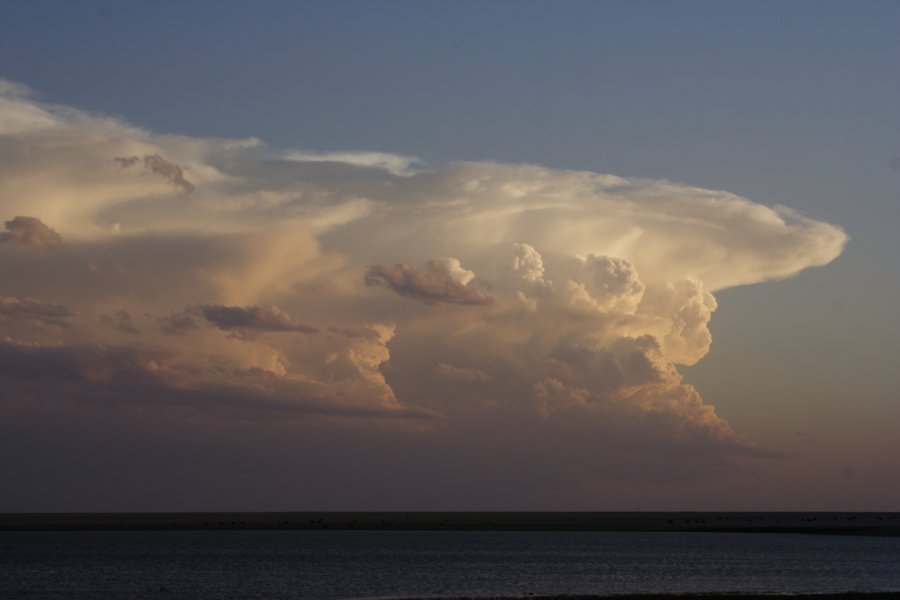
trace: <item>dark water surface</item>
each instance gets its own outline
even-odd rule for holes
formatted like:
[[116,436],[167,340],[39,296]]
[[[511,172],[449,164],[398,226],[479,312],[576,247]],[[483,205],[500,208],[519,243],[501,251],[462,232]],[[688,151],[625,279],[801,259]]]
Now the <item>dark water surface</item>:
[[202,599],[225,598],[270,599],[323,599],[389,597],[505,596],[676,592],[748,592],[781,593],[861,591],[900,591],[900,538],[778,534],[696,533],[388,531],[217,531],[95,532],[0,532],[0,599]]

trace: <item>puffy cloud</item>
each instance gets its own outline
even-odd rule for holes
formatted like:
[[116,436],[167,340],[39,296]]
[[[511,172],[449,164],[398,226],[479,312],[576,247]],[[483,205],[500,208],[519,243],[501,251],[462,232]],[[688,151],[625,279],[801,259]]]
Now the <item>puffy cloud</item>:
[[531,282],[537,282],[542,281],[544,273],[544,267],[541,255],[532,247],[527,244],[518,243],[514,243],[513,246],[515,253],[512,264],[513,271],[526,281]]
[[588,257],[579,259],[586,274],[585,278],[599,307],[604,310],[627,313],[634,312],[641,300],[645,287],[634,268],[625,260],[613,257],[589,255]]
[[[730,193],[662,181],[489,162],[455,163],[428,171],[413,158],[375,153],[282,153],[255,140],[221,140],[155,135],[120,121],[37,102],[18,86],[0,86],[0,218],[9,219],[0,240],[0,374],[5,392],[0,408],[26,410],[43,402],[116,406],[139,415],[200,414],[204,423],[314,424],[324,432],[311,453],[373,447],[407,462],[411,454],[444,466],[459,481],[491,482],[502,471],[505,489],[527,491],[532,476],[570,486],[639,478],[719,476],[740,469],[743,462],[774,456],[733,430],[678,372],[678,365],[693,364],[710,351],[709,327],[719,289],[788,277],[835,259],[848,239],[840,228],[779,207],[765,206]],[[472,474],[454,463],[462,447],[471,453]],[[135,177],[137,167],[156,177]]]
[[653,286],[646,292],[641,308],[647,314],[654,317],[658,322],[664,322],[662,329],[652,328],[670,359],[679,364],[692,364],[701,359],[708,351],[712,340],[707,325],[717,305],[715,298],[708,292],[704,290],[701,282],[694,280],[683,280],[673,283]]
[[30,250],[42,250],[62,245],[62,236],[35,217],[17,216],[10,220],[4,222],[7,232],[0,234],[0,242],[10,242],[22,248]]
[[562,283],[561,289],[574,309],[622,314],[633,314],[641,302],[645,289],[645,285],[638,276],[632,265],[625,260],[613,257],[589,255],[588,257],[576,257],[573,263],[572,278]]
[[474,272],[462,268],[458,259],[451,258],[429,260],[425,269],[421,269],[402,263],[395,264],[391,266],[381,265],[371,265],[366,269],[365,281],[368,286],[383,284],[402,296],[422,301],[428,304],[449,304],[482,305],[491,303],[493,298],[466,286],[475,276]]

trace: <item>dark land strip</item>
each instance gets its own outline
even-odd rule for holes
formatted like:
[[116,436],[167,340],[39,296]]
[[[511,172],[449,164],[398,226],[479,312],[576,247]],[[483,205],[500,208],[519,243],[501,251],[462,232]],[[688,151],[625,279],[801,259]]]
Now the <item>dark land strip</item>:
[[839,535],[900,536],[900,513],[892,512],[569,512],[195,512],[166,513],[0,513],[0,531],[179,530],[404,530],[495,531],[711,532],[797,533]]
[[[713,592],[709,593],[632,594],[604,595],[561,595],[539,596],[535,595],[519,596],[440,597],[440,600],[592,600],[718,600],[772,600],[776,598],[797,598],[801,600],[894,600],[900,597],[900,592],[853,592],[831,593],[805,593],[789,594],[779,593],[765,594],[743,593],[720,593]],[[433,598],[411,598],[405,597],[401,600],[436,600]]]

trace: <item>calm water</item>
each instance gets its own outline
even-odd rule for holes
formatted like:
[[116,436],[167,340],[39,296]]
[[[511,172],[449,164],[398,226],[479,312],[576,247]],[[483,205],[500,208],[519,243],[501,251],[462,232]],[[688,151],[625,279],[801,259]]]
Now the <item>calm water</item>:
[[530,594],[610,594],[614,593],[743,591],[770,592],[900,591],[900,539],[772,534],[540,532],[291,532],[34,532],[0,533],[0,599],[209,599],[213,598],[306,599],[467,596],[524,596]]

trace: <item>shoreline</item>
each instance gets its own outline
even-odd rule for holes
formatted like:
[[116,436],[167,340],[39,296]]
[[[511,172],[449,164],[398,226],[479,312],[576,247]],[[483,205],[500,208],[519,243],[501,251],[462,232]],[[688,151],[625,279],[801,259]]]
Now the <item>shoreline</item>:
[[782,597],[817,600],[884,600],[900,598],[900,592],[873,592],[803,593],[747,593],[739,592],[675,593],[596,595],[549,595],[504,596],[450,597],[423,597],[381,598],[377,600],[537,600],[692,600],[696,599],[707,600],[727,599],[732,600],[769,600]]
[[0,513],[0,531],[82,531],[275,530],[451,531],[550,531],[783,533],[831,535],[900,536],[900,513],[887,512],[417,512],[182,512],[158,513]]

